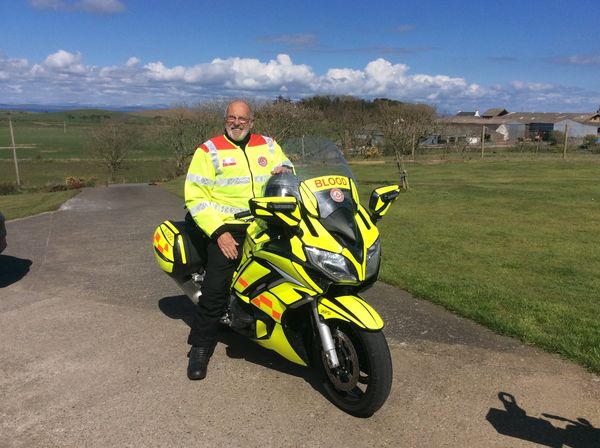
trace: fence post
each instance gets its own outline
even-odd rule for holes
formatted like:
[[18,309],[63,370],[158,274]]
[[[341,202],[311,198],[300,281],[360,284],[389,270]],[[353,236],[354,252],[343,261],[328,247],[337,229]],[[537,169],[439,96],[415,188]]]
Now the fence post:
[[565,124],[565,130],[563,152],[563,159],[567,158],[566,157],[567,152],[568,132],[568,124]]
[[485,126],[482,126],[481,145],[481,158],[484,158],[485,138]]
[[19,170],[18,165],[14,135],[11,117],[10,113],[10,111],[8,115],[9,121],[9,125],[11,137],[13,153],[16,175],[17,186],[19,187],[21,186]]

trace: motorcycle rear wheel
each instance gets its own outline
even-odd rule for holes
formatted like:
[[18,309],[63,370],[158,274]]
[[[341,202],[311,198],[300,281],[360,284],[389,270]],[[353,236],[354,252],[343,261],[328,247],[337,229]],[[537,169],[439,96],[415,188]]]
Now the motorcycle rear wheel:
[[338,321],[330,321],[330,326],[340,364],[340,367],[332,371],[328,365],[323,351],[319,350],[320,354],[318,362],[323,375],[323,385],[331,402],[345,412],[358,417],[370,417],[384,404],[390,392],[393,374],[391,358],[386,339],[381,331],[372,332],[364,331],[352,325]]

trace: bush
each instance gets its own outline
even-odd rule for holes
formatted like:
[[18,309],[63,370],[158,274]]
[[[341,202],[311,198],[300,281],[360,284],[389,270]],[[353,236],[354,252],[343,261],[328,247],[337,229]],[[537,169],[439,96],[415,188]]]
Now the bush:
[[0,195],[7,195],[14,194],[18,192],[18,189],[16,184],[11,182],[0,182]]
[[79,189],[85,187],[90,187],[95,186],[97,179],[93,177],[88,178],[82,177],[77,178],[73,176],[68,176],[65,181],[66,187],[65,189]]
[[42,190],[46,192],[54,192],[65,191],[67,190],[67,186],[63,184],[52,184],[54,185],[49,185],[45,186]]
[[600,144],[597,143],[598,139],[598,137],[594,135],[588,135],[584,137],[582,144],[580,147],[583,149],[588,149],[592,151],[593,152],[597,152],[600,147]]
[[382,151],[376,146],[372,146],[364,149],[363,154],[365,158],[371,158],[378,157],[382,155]]

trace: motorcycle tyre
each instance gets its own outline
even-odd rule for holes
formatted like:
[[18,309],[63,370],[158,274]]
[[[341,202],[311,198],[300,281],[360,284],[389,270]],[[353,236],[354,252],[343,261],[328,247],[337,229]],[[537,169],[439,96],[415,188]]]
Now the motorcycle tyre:
[[341,321],[330,321],[329,324],[336,343],[336,350],[341,364],[344,364],[344,356],[340,351],[338,344],[339,340],[336,336],[336,331],[342,332],[351,342],[358,356],[361,375],[366,372],[366,387],[364,391],[357,387],[351,390],[350,393],[337,389],[327,373],[329,369],[324,358],[321,348],[313,352],[314,360],[319,370],[323,386],[330,401],[339,408],[350,415],[363,418],[371,416],[383,406],[390,393],[393,374],[391,357],[386,339],[381,331],[365,331]]

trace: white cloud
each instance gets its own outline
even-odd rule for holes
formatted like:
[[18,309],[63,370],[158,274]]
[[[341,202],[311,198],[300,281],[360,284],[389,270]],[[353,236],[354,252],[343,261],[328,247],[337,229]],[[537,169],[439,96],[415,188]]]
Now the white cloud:
[[249,96],[271,98],[283,92],[293,98],[315,95],[351,95],[366,98],[384,97],[409,102],[422,102],[437,105],[440,109],[449,111],[501,106],[511,110],[596,110],[600,93],[561,86],[521,81],[485,87],[460,77],[452,77],[442,74],[413,73],[407,64],[394,64],[382,58],[371,61],[362,68],[334,67],[319,75],[308,65],[294,63],[289,55],[281,54],[270,60],[236,57],[214,60],[189,66],[168,66],[159,60],[143,64],[138,57],[130,57],[123,65],[99,67],[85,64],[81,53],[61,49],[49,55],[40,63],[31,63],[24,59],[11,59],[0,54],[0,97],[4,103],[62,103],[80,103],[90,105],[110,105],[115,106],[169,104],[180,102],[192,103],[208,97],[221,96]]
[[298,34],[290,34],[274,35],[262,36],[258,38],[258,41],[264,43],[271,43],[288,45],[296,47],[311,47],[315,45],[316,41],[316,35],[311,33],[300,33]]
[[125,9],[125,5],[119,0],[44,0],[29,0],[29,4],[36,9],[48,9],[60,11],[81,11],[99,14],[115,14],[123,12]]
[[587,55],[575,55],[559,58],[550,59],[550,63],[551,62],[558,64],[570,65],[589,66],[593,66],[600,65],[600,54],[589,54]]
[[516,90],[529,91],[545,91],[553,89],[554,86],[552,84],[540,83],[533,83],[521,81],[516,80],[509,84]]
[[134,67],[138,66],[140,62],[141,62],[139,58],[135,57],[130,57],[127,62],[126,65],[128,67]]
[[57,10],[66,8],[66,3],[62,0],[28,0],[31,6],[37,9],[53,9]]
[[414,29],[415,29],[415,25],[407,24],[402,24],[397,27],[397,31],[403,33],[411,31]]
[[79,65],[82,58],[80,53],[74,54],[68,52],[64,50],[60,50],[55,53],[48,56],[44,62],[44,65],[52,69],[63,69],[71,67],[75,65]]
[[125,8],[124,4],[119,0],[81,0],[75,3],[76,9],[80,9],[84,11],[95,13],[108,14],[113,14],[123,12]]

